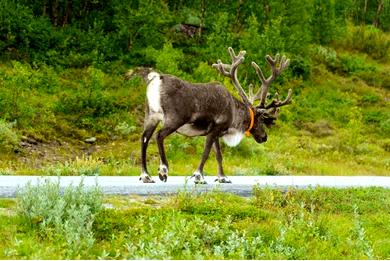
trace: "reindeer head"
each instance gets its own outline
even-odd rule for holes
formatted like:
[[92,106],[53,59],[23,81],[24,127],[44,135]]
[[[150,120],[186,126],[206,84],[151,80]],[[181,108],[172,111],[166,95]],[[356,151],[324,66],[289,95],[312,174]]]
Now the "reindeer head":
[[[243,63],[244,59],[245,51],[240,51],[237,56],[230,46],[228,49],[232,60],[232,64],[223,64],[219,59],[216,64],[211,65],[218,70],[224,76],[230,77],[242,100],[247,107],[251,118],[251,122],[246,132],[247,134],[251,134],[258,143],[266,142],[267,136],[265,127],[269,128],[273,125],[275,120],[277,119],[280,107],[290,103],[291,101],[292,91],[290,89],[285,100],[279,100],[279,94],[275,93],[274,97],[271,102],[265,105],[268,94],[269,85],[289,66],[289,60],[284,56],[281,57],[277,54],[274,59],[268,55],[265,58],[268,64],[271,66],[272,74],[266,79],[259,66],[254,61],[252,64],[262,84],[257,93],[253,95],[253,85],[249,85],[249,97],[245,92],[238,81],[237,74],[237,69],[239,65]],[[255,104],[259,99],[259,104],[255,106]]]

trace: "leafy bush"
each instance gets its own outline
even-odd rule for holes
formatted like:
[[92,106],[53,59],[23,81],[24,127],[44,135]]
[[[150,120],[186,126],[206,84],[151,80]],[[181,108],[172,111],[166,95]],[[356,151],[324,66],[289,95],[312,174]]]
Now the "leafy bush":
[[311,55],[313,59],[314,60],[319,63],[325,64],[328,68],[334,71],[337,66],[338,62],[338,57],[337,53],[333,48],[320,45],[312,47],[311,50]]
[[2,119],[0,117],[0,151],[5,152],[13,151],[14,150],[18,147],[19,143],[19,138],[15,131],[13,129],[15,123],[8,123]]
[[204,62],[200,62],[198,66],[194,71],[193,75],[192,76],[196,82],[210,82],[214,80],[215,80],[217,74],[215,69],[214,69],[208,64]]
[[96,215],[102,210],[102,194],[98,186],[86,189],[81,181],[78,186],[68,186],[63,192],[58,182],[52,182],[46,179],[45,182],[34,185],[30,183],[20,190],[17,195],[17,206],[19,215],[25,219],[28,225],[37,230],[41,236],[63,241],[67,247],[68,256],[74,256],[81,250],[90,248],[94,242],[94,237],[92,227]]
[[213,25],[212,32],[208,35],[206,40],[207,44],[207,51],[209,59],[216,61],[218,58],[226,62],[229,58],[227,51],[226,51],[228,47],[232,45],[233,39],[233,35],[230,29],[229,31],[230,25],[229,18],[229,14],[225,12],[215,14],[218,18]]
[[166,42],[161,50],[156,50],[150,47],[145,50],[146,55],[155,62],[156,68],[164,73],[172,74],[180,77],[183,73],[179,68],[180,64],[184,62],[184,56],[182,51],[173,47],[171,42]]
[[33,20],[33,15],[30,9],[14,1],[2,0],[0,2],[0,52],[4,53],[3,52],[8,49],[8,50],[12,49],[16,52],[21,51],[26,51],[29,46],[29,30],[30,24]]
[[293,76],[298,77],[302,77],[303,79],[307,79],[310,77],[311,73],[312,65],[310,60],[299,55],[292,55],[288,58],[290,58],[290,61],[289,70],[291,70]]
[[59,82],[58,76],[53,69],[45,66],[38,68],[33,68],[28,64],[12,60],[10,69],[0,69],[1,80],[0,81],[0,117],[10,121],[16,121],[18,129],[25,129],[32,126],[43,125],[47,125],[52,122],[54,116],[51,110],[51,104],[46,100],[53,100],[49,95],[58,90]]

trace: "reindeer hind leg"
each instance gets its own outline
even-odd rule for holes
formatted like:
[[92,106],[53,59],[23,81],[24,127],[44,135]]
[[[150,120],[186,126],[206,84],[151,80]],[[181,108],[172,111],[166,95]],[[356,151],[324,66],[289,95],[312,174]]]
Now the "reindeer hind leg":
[[160,121],[159,118],[152,114],[153,115],[147,115],[145,119],[144,130],[141,139],[141,171],[140,180],[142,180],[144,184],[145,183],[154,183],[153,179],[152,179],[148,173],[147,166],[146,153],[147,155],[147,149],[149,141]]

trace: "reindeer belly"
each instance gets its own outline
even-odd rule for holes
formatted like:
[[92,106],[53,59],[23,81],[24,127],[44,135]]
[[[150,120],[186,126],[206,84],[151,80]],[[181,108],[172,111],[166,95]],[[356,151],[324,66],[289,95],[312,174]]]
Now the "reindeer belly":
[[190,137],[198,136],[202,136],[207,134],[207,128],[203,128],[200,126],[190,123],[192,124],[186,124],[180,127],[177,131],[177,133]]

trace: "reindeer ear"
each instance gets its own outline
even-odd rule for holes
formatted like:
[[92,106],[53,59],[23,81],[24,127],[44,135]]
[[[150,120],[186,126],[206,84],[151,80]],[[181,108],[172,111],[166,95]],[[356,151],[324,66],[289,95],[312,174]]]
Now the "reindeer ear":
[[263,115],[267,113],[267,110],[263,108],[259,107],[261,106],[256,106],[258,107],[255,107],[255,112],[256,114],[261,116],[262,118],[262,114]]

